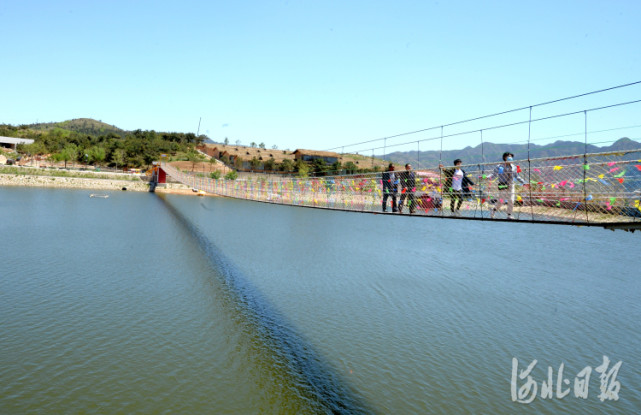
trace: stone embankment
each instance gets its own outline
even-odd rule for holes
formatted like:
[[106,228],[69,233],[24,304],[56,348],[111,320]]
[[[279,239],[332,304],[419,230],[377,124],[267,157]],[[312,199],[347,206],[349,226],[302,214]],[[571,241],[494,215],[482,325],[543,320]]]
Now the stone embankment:
[[30,175],[0,174],[0,186],[42,187],[57,188],[94,189],[99,190],[121,190],[125,188],[130,191],[149,191],[149,182],[139,181],[91,178],[62,177]]
[[[0,187],[4,186],[23,187],[41,187],[67,189],[78,189],[114,191],[119,191],[124,190],[142,192],[150,192],[150,187],[149,182],[138,177],[124,174],[120,175],[124,178],[119,180],[119,175],[115,174],[94,172],[90,173],[96,177],[70,177],[63,175],[58,176],[46,173],[41,175],[30,172],[26,174],[17,174],[11,171],[4,171],[0,170]],[[199,195],[191,187],[180,183],[166,183],[155,188],[155,193],[164,193],[194,195]],[[90,174],[87,171],[83,174]]]

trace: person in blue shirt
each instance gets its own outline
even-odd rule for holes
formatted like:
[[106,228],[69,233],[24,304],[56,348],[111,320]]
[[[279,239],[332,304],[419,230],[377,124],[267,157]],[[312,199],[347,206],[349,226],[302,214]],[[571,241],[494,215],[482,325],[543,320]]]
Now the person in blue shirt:
[[496,212],[505,202],[507,205],[507,218],[512,219],[515,194],[515,180],[526,186],[526,183],[518,174],[517,166],[512,163],[514,155],[508,151],[503,154],[503,160],[504,162],[496,166],[491,174],[486,177],[487,181],[497,176],[498,188],[498,197],[490,215],[491,218],[494,218]]

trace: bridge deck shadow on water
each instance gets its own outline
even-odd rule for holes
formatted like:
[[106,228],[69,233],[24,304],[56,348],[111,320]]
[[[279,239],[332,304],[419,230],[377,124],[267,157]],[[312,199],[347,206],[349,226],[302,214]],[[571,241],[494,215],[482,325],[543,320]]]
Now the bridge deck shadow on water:
[[[511,221],[525,223],[589,226],[630,230],[641,229],[641,149],[619,152],[599,153],[514,161],[515,171],[522,180],[515,185],[512,192],[500,190],[497,172],[504,168],[502,163],[484,163],[461,166],[474,183],[469,192],[462,194],[462,202],[459,209],[453,212],[451,208],[457,196],[452,190],[448,173],[452,166],[414,171],[414,178],[404,185],[408,178],[397,171],[394,179],[397,184],[388,199],[405,200],[403,214],[409,214],[413,217],[471,220]],[[324,209],[383,214],[383,192],[389,192],[382,183],[387,177],[380,173],[329,176],[312,178],[275,177],[271,176],[236,180],[212,179],[188,172],[180,171],[165,162],[158,168],[164,173],[153,177],[166,175],[195,189],[222,196],[261,202]],[[510,197],[514,203],[512,215],[506,215]],[[388,200],[387,213],[392,211]]]
[[288,378],[277,380],[282,384],[287,384],[296,389],[295,394],[304,399],[313,413],[350,414],[375,413],[335,370],[276,308],[222,252],[204,233],[169,202],[161,197],[164,206],[192,235],[200,249],[212,266],[217,281],[232,305],[238,312],[238,318],[242,320],[257,341],[266,346],[261,349],[271,354],[270,361],[272,371]]

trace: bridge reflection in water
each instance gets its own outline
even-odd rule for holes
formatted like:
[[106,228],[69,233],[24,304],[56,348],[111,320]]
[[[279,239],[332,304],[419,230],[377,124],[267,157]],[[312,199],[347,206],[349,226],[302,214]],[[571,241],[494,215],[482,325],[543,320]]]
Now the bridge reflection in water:
[[[509,220],[504,206],[491,219],[491,212],[497,201],[504,202],[505,193],[499,192],[497,178],[491,175],[498,163],[475,164],[461,166],[475,184],[465,196],[460,210],[454,213],[450,211],[452,195],[445,172],[448,167],[416,171],[415,186],[404,189],[399,183],[397,197],[405,193],[413,193],[415,206],[412,216],[468,220],[486,220],[560,224],[586,226],[601,226],[606,228],[633,230],[641,228],[641,149],[614,153],[600,153],[561,157],[514,161],[519,175],[527,185],[515,185],[513,215]],[[195,189],[218,195],[261,202],[317,208],[382,214],[383,178],[382,173],[375,173],[304,178],[259,175],[235,180],[213,179],[178,170],[165,162],[159,167],[170,177]],[[404,215],[410,211],[407,201]]]

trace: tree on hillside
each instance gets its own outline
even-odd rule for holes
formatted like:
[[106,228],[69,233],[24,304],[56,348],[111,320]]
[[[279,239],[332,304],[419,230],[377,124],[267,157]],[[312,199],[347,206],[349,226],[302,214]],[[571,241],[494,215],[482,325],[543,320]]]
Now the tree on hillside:
[[229,140],[226,136],[224,140],[224,145],[228,145],[229,144]]
[[341,162],[337,160],[337,161],[330,165],[330,174],[340,174],[340,172],[342,168]]
[[264,169],[266,170],[273,171],[275,168],[276,162],[275,164],[275,160],[272,156],[271,158],[264,162]]
[[113,151],[112,156],[112,160],[116,165],[116,169],[118,169],[118,166],[124,166],[126,158],[126,153],[124,149],[118,148]]
[[94,146],[90,148],[89,148],[87,152],[87,153],[89,157],[89,162],[97,165],[100,166],[103,161],[104,161],[106,157],[106,153],[104,148],[99,146]]
[[249,162],[252,169],[253,170],[257,170],[261,163],[256,157],[253,157]]
[[54,153],[49,155],[47,159],[53,166],[54,163],[58,163],[62,161],[63,161],[62,154],[61,152],[57,152],[59,153]]
[[343,168],[346,170],[347,174],[354,174],[357,172],[358,168],[351,160],[343,165]]
[[241,140],[236,140],[235,143],[238,147],[239,146],[241,145]]
[[28,154],[32,156],[39,156],[47,153],[47,150],[44,145],[41,141],[35,141],[31,144],[19,144],[17,149],[19,153]]
[[326,174],[329,169],[329,167],[324,159],[318,158],[313,160],[312,164],[313,172],[317,175],[321,176]]
[[204,160],[204,156],[193,148],[192,148],[187,152],[186,157],[187,155],[187,160],[192,163],[192,172],[194,171],[195,167],[196,164]]
[[295,170],[297,173],[297,177],[304,178],[308,177],[309,173],[309,167],[306,163],[301,160],[297,160],[295,164]]
[[264,149],[265,149],[265,145],[264,142],[262,142],[259,144],[259,148]]
[[256,143],[255,142],[251,142],[250,145],[250,147],[255,148],[256,147]]
[[53,165],[55,163],[62,161],[61,153],[52,153],[51,155],[50,153],[46,159],[46,160]]
[[294,163],[289,159],[284,159],[280,164],[280,170],[284,172],[292,172],[294,169]]
[[66,145],[64,149],[61,152],[61,158],[65,163],[65,170],[67,167],[67,162],[70,161],[74,161],[77,159],[78,155],[78,149],[76,145],[71,143]]
[[0,136],[11,137],[15,137],[17,133],[19,127],[17,127],[7,124],[0,124]]

